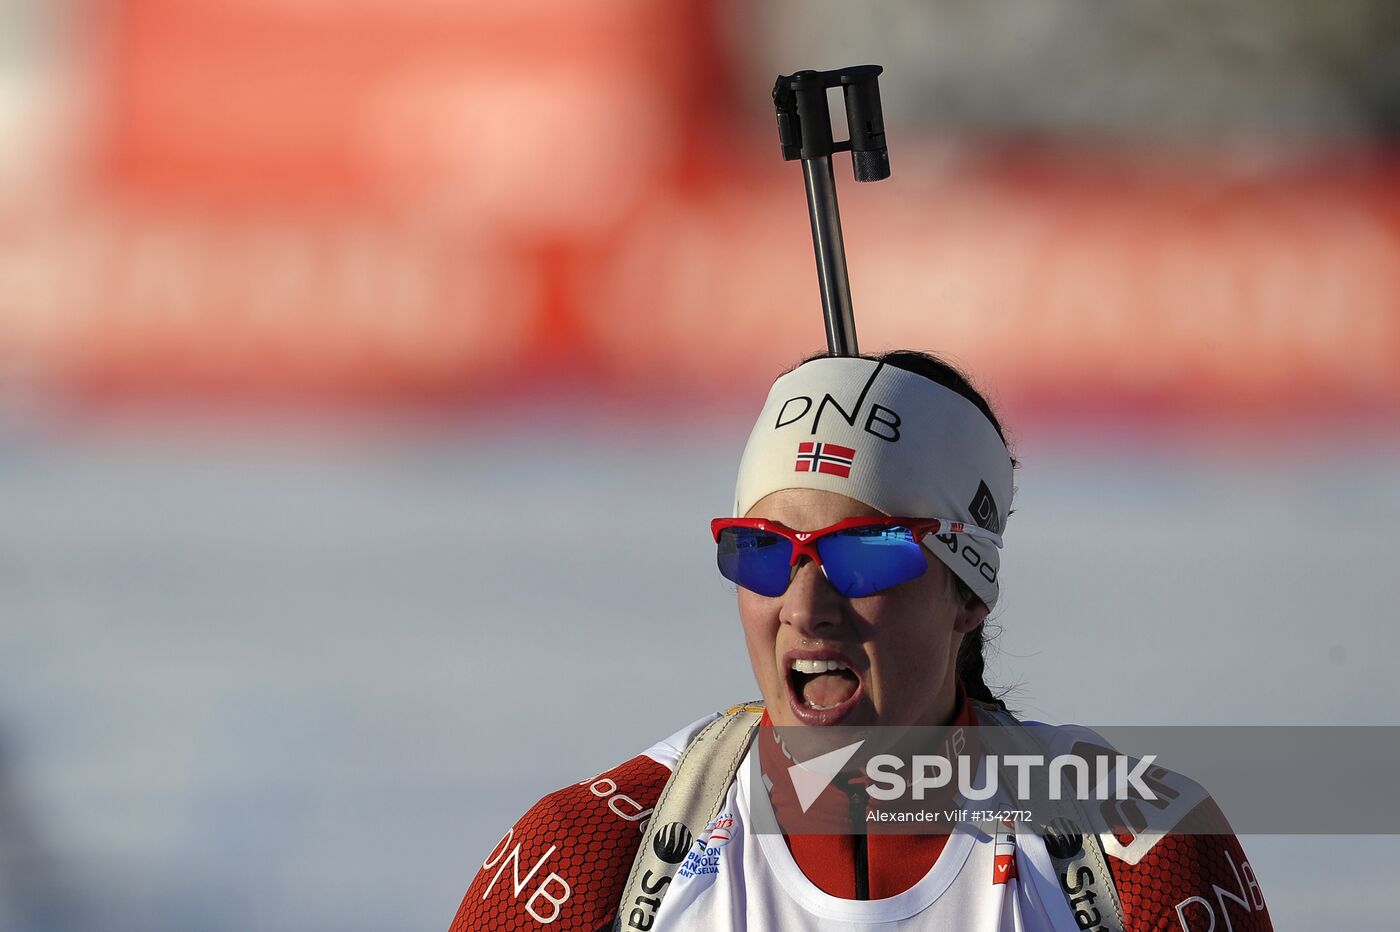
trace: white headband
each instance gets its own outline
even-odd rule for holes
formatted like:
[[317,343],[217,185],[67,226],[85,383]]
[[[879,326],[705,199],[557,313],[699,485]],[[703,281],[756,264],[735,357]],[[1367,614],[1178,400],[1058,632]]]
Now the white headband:
[[[986,416],[969,399],[914,372],[859,357],[824,357],[810,361],[776,380],[749,438],[739,469],[733,515],[741,518],[764,496],[783,489],[804,488],[838,492],[889,515],[950,519],[1000,534],[1004,526],[1012,491],[1012,464],[1007,448]],[[964,533],[925,539],[925,544],[991,608],[998,599],[1000,555],[993,543]]]

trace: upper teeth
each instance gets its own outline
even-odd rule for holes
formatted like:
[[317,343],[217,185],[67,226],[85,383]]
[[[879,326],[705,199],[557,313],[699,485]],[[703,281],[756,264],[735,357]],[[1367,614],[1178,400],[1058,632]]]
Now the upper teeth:
[[829,672],[844,669],[849,669],[849,665],[839,660],[816,660],[794,659],[791,668],[796,672],[807,674],[815,674]]

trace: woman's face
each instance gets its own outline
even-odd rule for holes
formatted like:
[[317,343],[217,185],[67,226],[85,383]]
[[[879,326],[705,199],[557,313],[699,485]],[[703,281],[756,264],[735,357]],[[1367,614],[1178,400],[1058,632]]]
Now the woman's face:
[[[961,601],[952,573],[927,550],[928,570],[918,578],[866,597],[844,598],[828,582],[817,566],[804,558],[785,594],[767,597],[739,588],[738,603],[751,663],[772,721],[778,725],[938,725],[950,720],[956,703],[955,660],[961,638],[983,621],[988,610],[974,597]],[[880,516],[880,512],[845,496],[821,490],[793,489],[771,493],[753,505],[747,516],[775,520],[795,530],[816,530],[853,516]],[[830,660],[847,669],[816,673],[813,666],[830,666]]]

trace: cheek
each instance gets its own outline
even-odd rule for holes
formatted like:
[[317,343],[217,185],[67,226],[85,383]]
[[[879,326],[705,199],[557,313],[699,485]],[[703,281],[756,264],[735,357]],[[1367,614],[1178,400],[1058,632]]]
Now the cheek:
[[910,586],[890,593],[871,619],[871,648],[877,691],[889,697],[917,693],[922,695],[938,688],[954,645],[956,608],[937,575],[931,572]]
[[738,613],[747,637],[756,633],[771,636],[775,634],[778,623],[777,618],[777,600],[763,597],[739,587],[737,595]]
[[776,651],[776,641],[779,628],[777,600],[767,599],[740,588],[738,595],[738,610],[746,643],[756,678],[763,685],[765,678],[775,676],[774,671]]

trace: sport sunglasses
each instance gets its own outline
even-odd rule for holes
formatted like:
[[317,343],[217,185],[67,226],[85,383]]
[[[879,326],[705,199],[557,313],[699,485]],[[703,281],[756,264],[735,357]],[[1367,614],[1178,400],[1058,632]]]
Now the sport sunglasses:
[[785,593],[803,556],[817,564],[830,583],[845,598],[871,595],[921,576],[928,567],[922,542],[927,535],[965,534],[1001,547],[1001,536],[985,529],[949,519],[894,517],[852,517],[816,531],[795,531],[775,521],[758,518],[715,518],[710,525],[718,547],[717,564],[725,579],[763,596],[774,597]]

